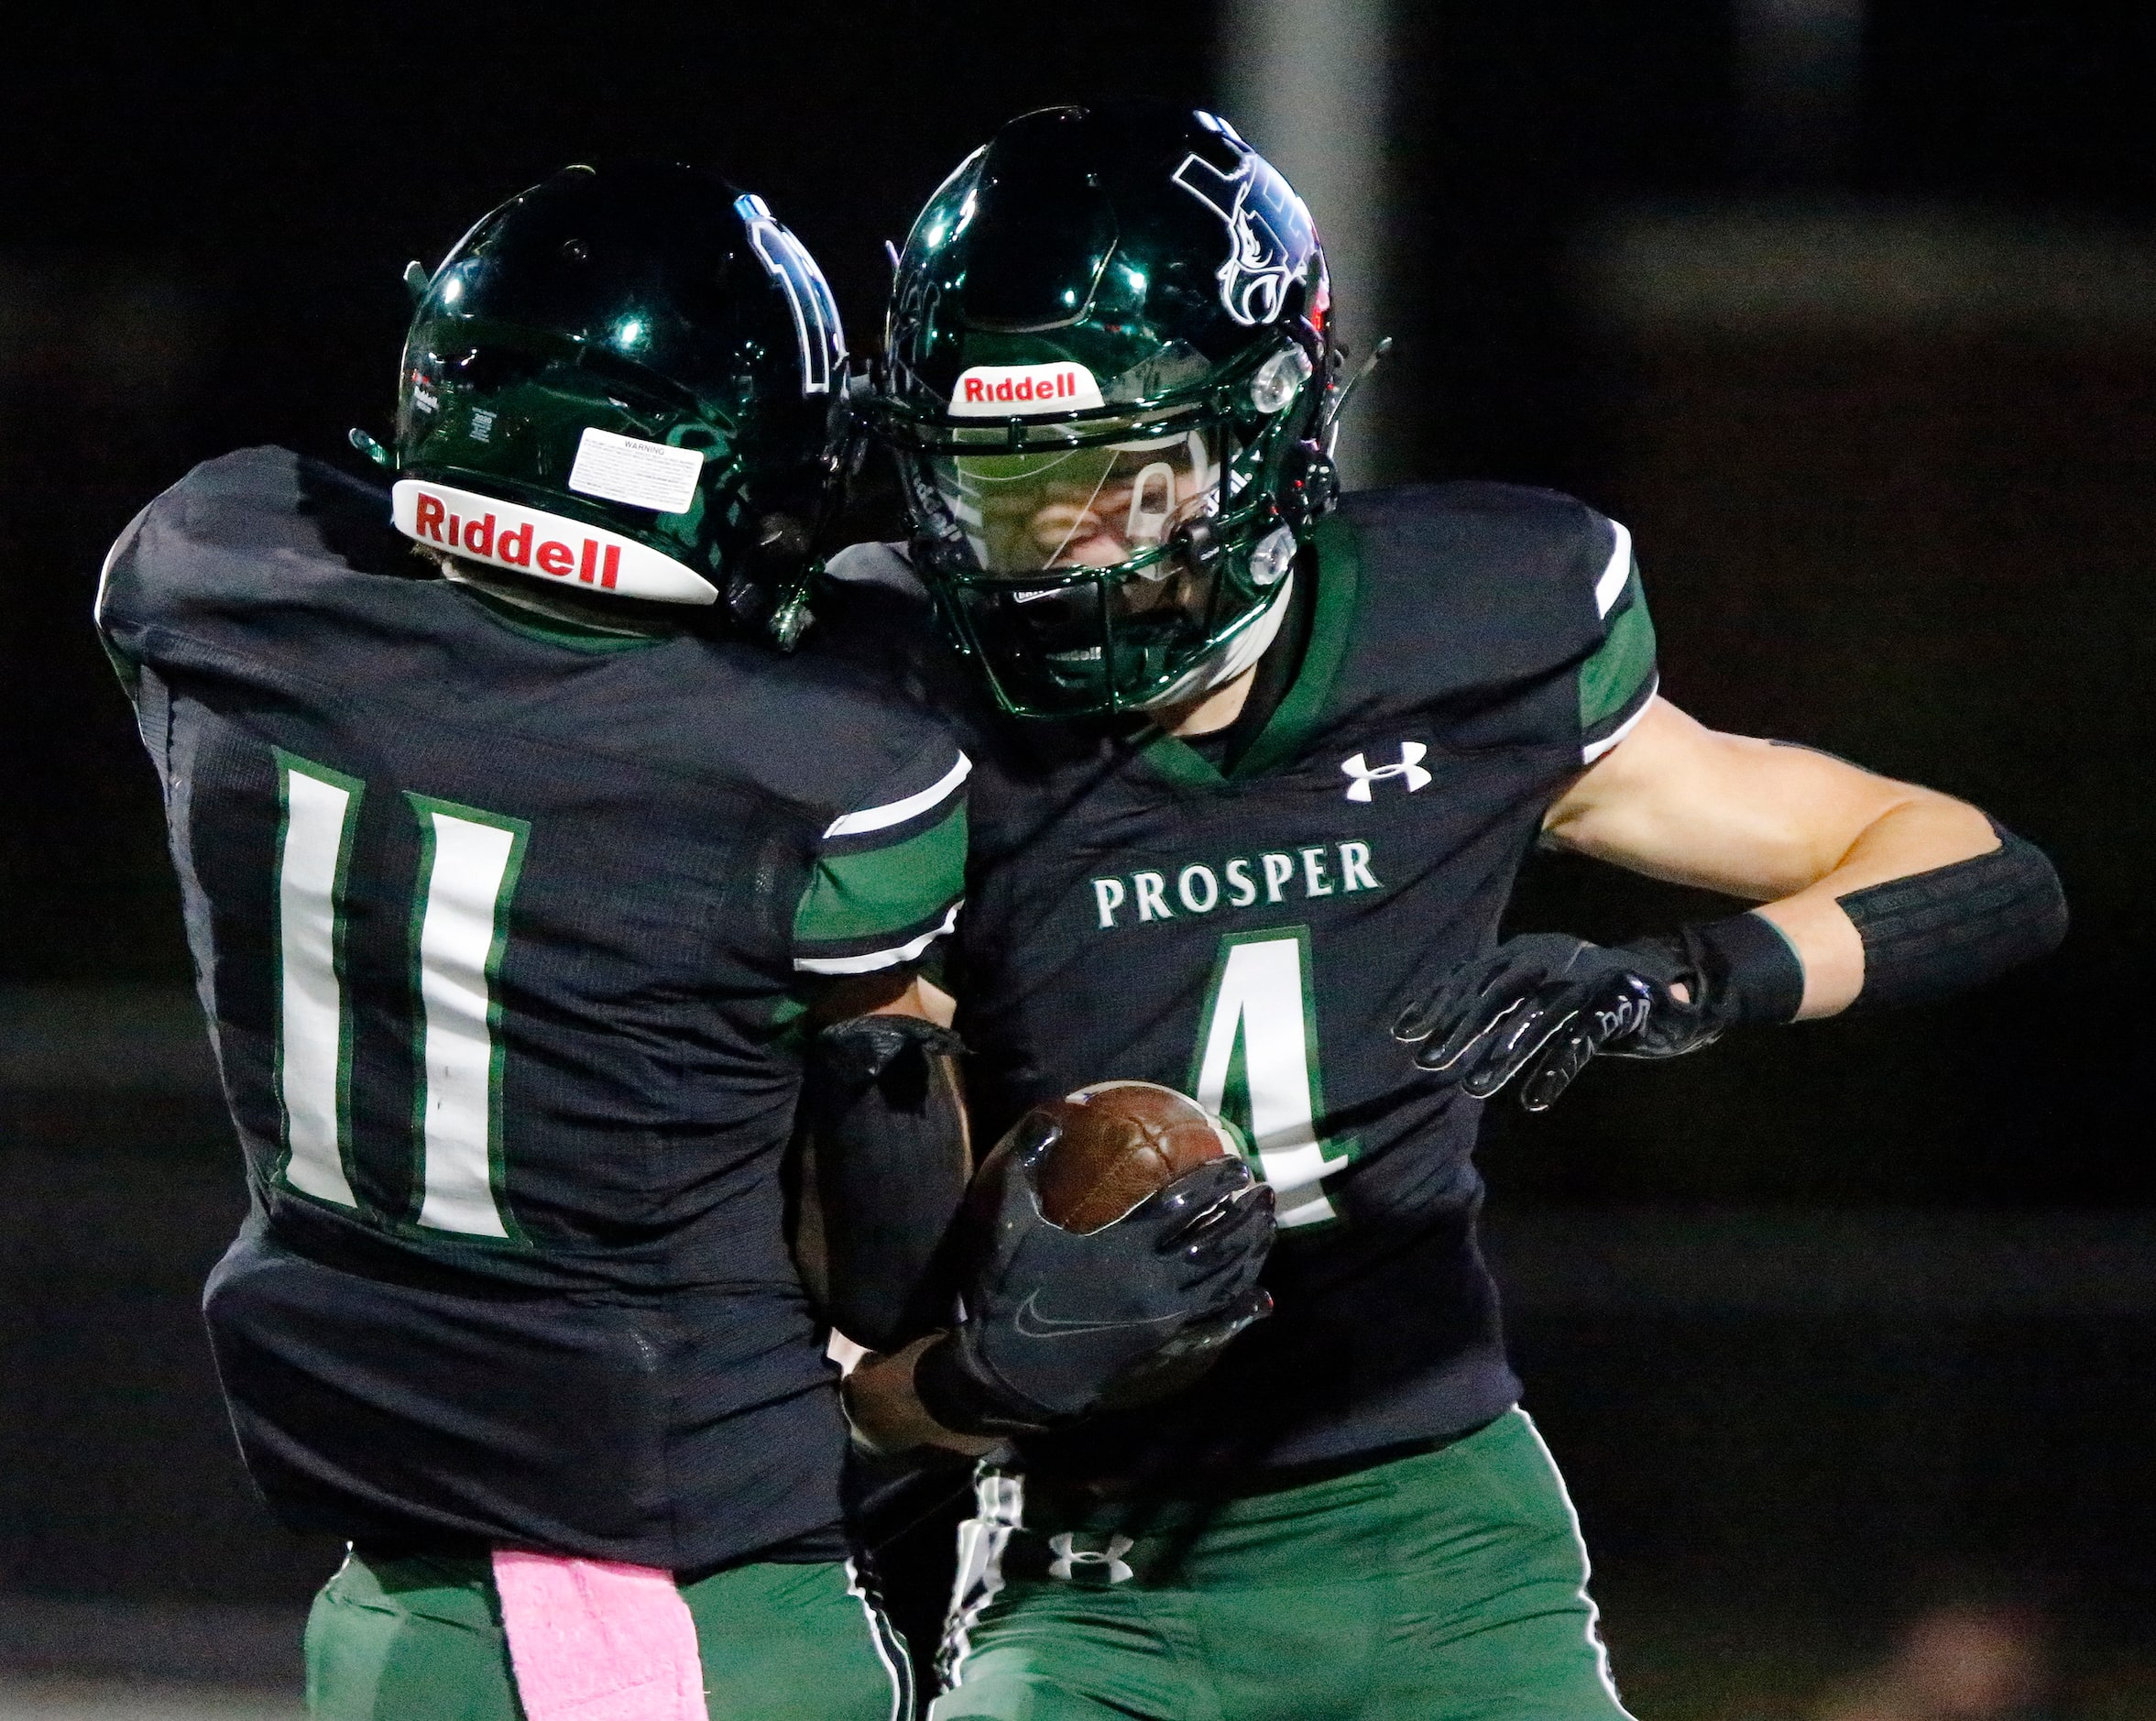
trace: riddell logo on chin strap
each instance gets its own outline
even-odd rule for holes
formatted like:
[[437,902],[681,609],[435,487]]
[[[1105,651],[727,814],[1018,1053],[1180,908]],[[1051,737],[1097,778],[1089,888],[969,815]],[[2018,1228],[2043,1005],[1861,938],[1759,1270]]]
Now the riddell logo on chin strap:
[[586,536],[581,539],[580,554],[560,539],[542,539],[534,548],[535,522],[529,520],[498,526],[494,510],[475,521],[462,518],[444,499],[421,488],[416,497],[415,535],[472,557],[565,578],[574,571],[579,581],[612,590],[619,577],[620,548]]

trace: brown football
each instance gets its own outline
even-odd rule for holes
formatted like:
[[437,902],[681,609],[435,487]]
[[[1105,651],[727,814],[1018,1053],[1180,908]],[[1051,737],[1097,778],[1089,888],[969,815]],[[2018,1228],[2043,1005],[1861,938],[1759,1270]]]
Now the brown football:
[[1034,1109],[1061,1125],[1061,1136],[1037,1168],[1035,1178],[1044,1216],[1067,1232],[1091,1233],[1120,1218],[1150,1194],[1209,1161],[1235,1156],[1236,1146],[1227,1129],[1203,1107],[1176,1091],[1143,1080],[1112,1080],[1094,1084]]

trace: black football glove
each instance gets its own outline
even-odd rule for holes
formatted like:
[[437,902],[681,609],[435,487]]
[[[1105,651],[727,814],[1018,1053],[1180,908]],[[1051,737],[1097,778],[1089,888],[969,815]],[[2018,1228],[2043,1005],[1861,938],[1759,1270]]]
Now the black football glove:
[[1482,1100],[1521,1077],[1520,1102],[1532,1113],[1547,1109],[1596,1054],[1657,1059],[1682,1055],[1713,1043],[1735,1017],[1720,1007],[1710,969],[1686,934],[1605,948],[1564,935],[1540,934],[1512,937],[1482,961],[1461,965],[1445,977],[1434,997],[1404,1012],[1393,1029],[1396,1039],[1419,1046],[1415,1062]]
[[1036,1432],[1107,1405],[1143,1401],[1148,1380],[1183,1380],[1237,1333],[1270,1311],[1271,1299],[1256,1283],[1275,1233],[1273,1194],[1241,1160],[1223,1159],[1190,1171],[1099,1231],[1082,1234],[1055,1226],[1041,1213],[1034,1169],[1061,1132],[1053,1123],[1029,1119],[1008,1145],[994,1222],[963,1296],[964,1320],[921,1355],[914,1377],[923,1406],[943,1427],[969,1434]]

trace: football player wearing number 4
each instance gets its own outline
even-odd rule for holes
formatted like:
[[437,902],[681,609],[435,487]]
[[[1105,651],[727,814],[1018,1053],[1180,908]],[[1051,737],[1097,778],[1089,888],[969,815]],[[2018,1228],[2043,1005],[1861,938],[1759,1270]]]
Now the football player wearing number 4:
[[[932,1237],[963,1190],[964,1141],[943,1035],[920,1020],[908,966],[949,926],[962,885],[967,761],[942,729],[850,669],[781,654],[827,473],[826,433],[844,345],[816,265],[756,198],[682,167],[571,168],[487,215],[418,290],[399,406],[390,481],[366,482],[279,449],[250,449],[200,466],[141,513],[107,559],[97,615],[161,780],[200,989],[246,1161],[252,1211],[205,1295],[215,1360],[247,1467],[280,1518],[355,1544],[317,1601],[306,1637],[310,1709],[340,1721],[548,1721],[562,1715],[731,1716],[878,1721],[910,1713],[901,1650],[848,1562],[837,1487],[846,1441],[820,1322],[790,1259],[780,1170],[802,1094],[827,1147],[865,1130],[905,1158]],[[870,1226],[840,1266],[908,1279]],[[804,1045],[804,1010],[841,1018]]]
[[[1178,1085],[1240,1124],[1277,1198],[1281,1235],[1265,1275],[1276,1312],[1234,1340],[1211,1375],[1171,1402],[1067,1428],[1044,1418],[981,1482],[980,1517],[967,1527],[940,1721],[1100,1716],[1261,1718],[1622,1715],[1587,1594],[1587,1561],[1560,1478],[1518,1401],[1474,1233],[1482,1187],[1471,1157],[1482,1101],[1509,1082],[1541,1107],[1596,1053],[1661,1058],[1702,1047],[1725,1029],[1937,995],[2051,948],[2064,926],[2058,884],[2043,857],[1964,804],[1811,751],[1712,732],[1658,696],[1653,630],[1627,532],[1569,497],[1465,482],[1336,498],[1328,448],[1342,396],[1323,255],[1301,201],[1221,119],[1137,104],[1026,115],[961,165],[920,214],[898,269],[875,423],[900,460],[914,541],[835,558],[857,626],[887,654],[925,584],[972,674],[925,645],[913,670],[976,758],[969,905],[955,954],[971,1101],[984,1134],[1089,1076]],[[1517,867],[1538,841],[1762,904],[1620,948],[1546,936],[1495,942]],[[950,1435],[998,1431],[940,1343],[856,1371],[856,1418],[897,1404],[909,1369],[924,1409]]]

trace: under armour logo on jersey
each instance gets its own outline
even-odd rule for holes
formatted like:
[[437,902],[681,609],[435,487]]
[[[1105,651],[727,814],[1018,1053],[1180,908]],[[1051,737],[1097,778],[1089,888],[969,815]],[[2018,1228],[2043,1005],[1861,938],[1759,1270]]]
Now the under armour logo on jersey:
[[1134,1575],[1133,1568],[1121,1558],[1134,1546],[1133,1539],[1120,1534],[1109,1535],[1104,1550],[1074,1550],[1074,1533],[1053,1534],[1047,1540],[1055,1557],[1048,1570],[1051,1578],[1069,1581],[1081,1570],[1088,1578],[1103,1578],[1111,1584],[1129,1580]]
[[1341,762],[1341,770],[1352,779],[1345,793],[1347,800],[1367,803],[1373,799],[1373,783],[1391,777],[1404,777],[1408,794],[1417,792],[1432,783],[1432,773],[1420,763],[1429,751],[1425,743],[1413,740],[1402,742],[1400,761],[1371,768],[1363,753],[1358,752]]

